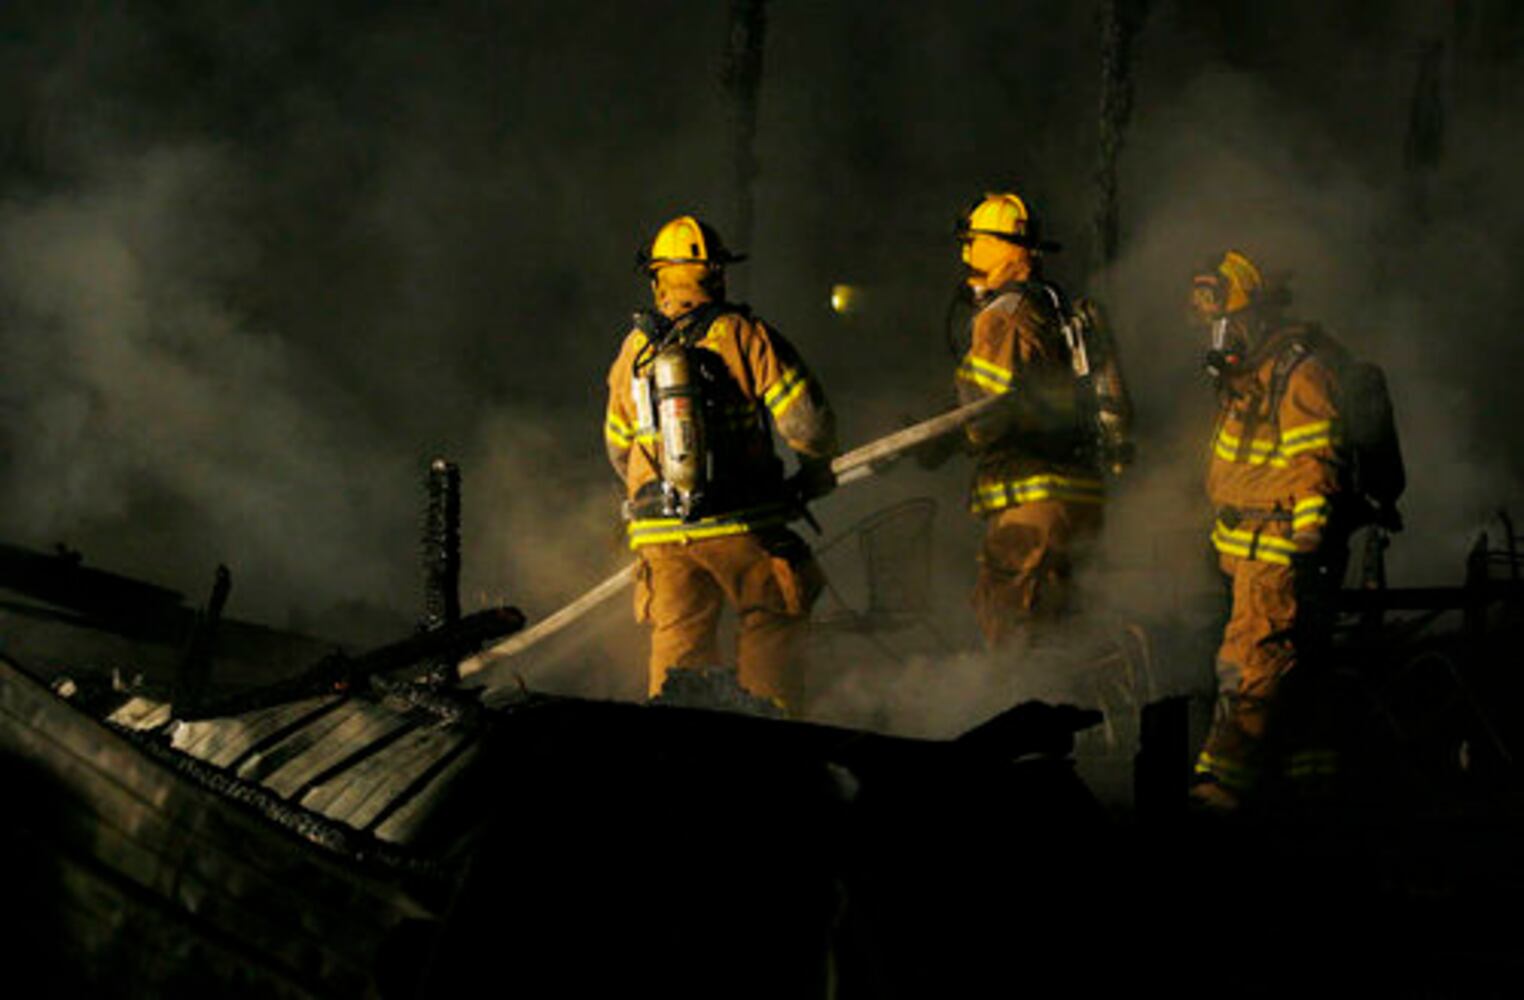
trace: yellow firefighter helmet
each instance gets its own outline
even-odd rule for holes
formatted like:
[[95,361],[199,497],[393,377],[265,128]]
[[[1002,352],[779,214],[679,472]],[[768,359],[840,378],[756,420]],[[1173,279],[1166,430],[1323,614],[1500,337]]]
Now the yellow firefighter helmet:
[[1220,260],[1209,263],[1193,276],[1191,307],[1201,318],[1208,321],[1217,317],[1237,313],[1258,303],[1266,287],[1266,282],[1258,267],[1244,254],[1235,250],[1228,250]]
[[724,245],[719,235],[711,226],[690,215],[683,215],[670,220],[661,227],[647,248],[643,248],[636,254],[639,268],[652,271],[670,264],[702,264],[715,268],[746,259],[744,254],[733,254]]
[[972,207],[966,215],[958,221],[957,235],[964,248],[964,260],[968,261],[970,246],[977,236],[987,236],[1032,250],[1057,251],[1061,245],[1043,239],[1039,220],[1032,215],[1023,199],[1013,192],[991,192]]

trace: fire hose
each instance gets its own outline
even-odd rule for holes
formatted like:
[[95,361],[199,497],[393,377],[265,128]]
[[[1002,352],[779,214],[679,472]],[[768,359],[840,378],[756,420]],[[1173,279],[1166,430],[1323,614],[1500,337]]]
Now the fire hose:
[[[631,562],[568,604],[526,629],[460,663],[457,670],[461,679],[482,673],[481,684],[489,690],[513,680],[493,669],[564,630],[633,584],[635,563]],[[843,454],[832,460],[830,467],[838,486],[865,479],[884,469],[888,463],[926,443],[958,430],[1001,404],[1003,396],[990,396],[896,431]]]

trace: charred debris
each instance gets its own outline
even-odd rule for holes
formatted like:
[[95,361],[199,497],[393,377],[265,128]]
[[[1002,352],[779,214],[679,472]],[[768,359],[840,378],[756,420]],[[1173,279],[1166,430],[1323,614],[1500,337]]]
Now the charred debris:
[[[416,632],[364,653],[226,617],[233,577],[220,567],[204,609],[188,609],[179,594],[88,567],[77,554],[0,549],[7,647],[0,668],[0,760],[13,809],[0,843],[15,906],[30,917],[16,953],[60,987],[147,996],[197,988],[263,995],[407,995],[466,986],[511,956],[518,995],[541,995],[531,982],[558,977],[572,993],[613,973],[585,956],[613,953],[647,967],[649,985],[695,983],[747,968],[765,995],[790,995],[839,973],[828,970],[843,923],[848,861],[889,888],[918,825],[976,805],[1034,809],[1022,838],[1056,848],[1102,830],[1101,813],[1067,761],[1074,735],[1100,713],[1034,704],[1020,706],[958,742],[921,741],[773,718],[723,671],[683,674],[651,707],[510,691],[485,699],[452,679],[455,662],[524,625],[515,608],[460,613],[459,470],[441,461],[429,469],[423,548],[425,609]],[[641,956],[673,939],[691,952],[669,968]],[[142,663],[137,672],[91,670],[105,661]],[[1053,869],[1049,895],[1070,879]],[[884,912],[903,905],[890,890]]]
[[[188,609],[178,593],[88,567],[77,554],[1,547],[0,778],[9,803],[0,852],[13,918],[12,965],[61,989],[153,996],[200,990],[259,996],[450,995],[489,983],[505,996],[573,996],[618,986],[682,995],[886,997],[959,996],[990,985],[1073,992],[1156,983],[1195,996],[1231,966],[1198,944],[1218,913],[1234,913],[1235,934],[1267,935],[1298,913],[1306,945],[1264,972],[1265,988],[1319,980],[1487,986],[1520,972],[1514,942],[1482,913],[1520,901],[1517,745],[1521,698],[1516,662],[1524,589],[1514,529],[1503,517],[1501,546],[1480,537],[1458,588],[1386,588],[1378,538],[1368,548],[1364,586],[1348,590],[1337,645],[1354,770],[1334,798],[1230,822],[1187,815],[1185,790],[1201,700],[1157,693],[1131,662],[1124,695],[1093,708],[1021,703],[953,741],[919,740],[773,717],[724,671],[680,672],[651,705],[588,701],[518,689],[486,698],[455,680],[455,663],[525,624],[513,607],[461,613],[458,468],[431,464],[423,535],[424,609],[416,632],[366,652],[227,618],[232,575],[219,567],[204,608]],[[1074,771],[1075,736],[1103,722],[1135,759],[1135,809],[1107,812]],[[143,663],[144,680],[89,670],[104,658]],[[1254,906],[1236,911],[1246,880],[1257,888]],[[1404,955],[1372,974],[1373,955]]]

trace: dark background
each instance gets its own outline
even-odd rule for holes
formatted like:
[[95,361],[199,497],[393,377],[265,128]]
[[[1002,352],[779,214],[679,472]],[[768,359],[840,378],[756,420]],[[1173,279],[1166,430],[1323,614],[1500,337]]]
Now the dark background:
[[[601,450],[604,379],[631,309],[647,299],[631,256],[665,218],[692,210],[733,233],[735,205],[728,97],[721,86],[728,4],[30,2],[0,7],[0,536],[15,543],[80,548],[89,563],[167,583],[200,600],[219,561],[234,568],[233,615],[321,630],[412,619],[421,601],[416,549],[423,466],[436,454],[461,461],[465,482],[466,606],[507,600],[541,616],[621,563],[616,489]],[[827,386],[850,446],[940,406],[951,378],[941,318],[958,270],[951,221],[986,189],[1019,189],[1066,247],[1049,265],[1069,289],[1101,292],[1112,310],[1140,411],[1142,462],[1113,505],[1103,591],[1116,615],[1153,619],[1179,615],[1209,588],[1199,476],[1211,399],[1181,307],[1190,269],[1231,245],[1292,276],[1298,310],[1389,370],[1409,465],[1408,531],[1393,552],[1394,583],[1455,582],[1472,535],[1521,490],[1523,297],[1515,277],[1524,230],[1522,8],[1506,0],[1274,3],[1155,2],[1134,50],[1135,113],[1121,163],[1121,247],[1115,266],[1099,270],[1092,232],[1101,73],[1097,2],[899,3],[769,3],[757,139],[756,226],[735,289],[798,344]],[[966,599],[978,527],[960,512],[965,467],[907,469],[819,504],[828,533],[901,496],[939,499],[936,571],[947,634],[973,645]],[[591,690],[626,688],[641,659],[626,635],[581,682]],[[840,317],[827,306],[834,282],[861,285],[863,309]],[[1423,53],[1438,42],[1444,48],[1424,78]]]

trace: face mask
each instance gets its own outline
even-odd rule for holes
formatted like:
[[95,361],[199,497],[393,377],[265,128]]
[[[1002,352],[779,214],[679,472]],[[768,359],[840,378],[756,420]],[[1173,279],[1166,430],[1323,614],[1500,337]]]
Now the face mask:
[[1219,379],[1242,365],[1246,348],[1245,338],[1227,316],[1219,316],[1211,321],[1209,347],[1204,360],[1204,367],[1213,378]]
[[976,292],[1000,287],[1025,275],[1031,268],[1029,251],[1004,240],[984,234],[977,234],[963,244],[962,257],[968,271],[966,281]]
[[661,313],[669,319],[674,319],[713,299],[711,270],[704,264],[675,264],[659,267],[655,272],[652,283],[654,301]]

